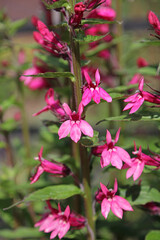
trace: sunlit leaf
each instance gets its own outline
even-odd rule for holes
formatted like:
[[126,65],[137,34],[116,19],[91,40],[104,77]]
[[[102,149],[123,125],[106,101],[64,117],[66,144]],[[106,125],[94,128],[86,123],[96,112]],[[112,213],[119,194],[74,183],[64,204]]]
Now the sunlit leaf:
[[151,231],[146,235],[145,240],[159,240],[160,238],[160,231],[158,230],[153,230]]

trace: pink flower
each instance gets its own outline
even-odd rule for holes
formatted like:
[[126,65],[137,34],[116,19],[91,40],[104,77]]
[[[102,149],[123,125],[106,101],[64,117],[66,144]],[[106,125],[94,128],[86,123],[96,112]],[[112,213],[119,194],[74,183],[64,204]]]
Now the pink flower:
[[149,65],[148,63],[144,58],[140,57],[137,59],[137,66],[140,68],[145,67]]
[[61,42],[59,37],[58,34],[54,33],[55,32],[49,31],[49,30],[45,24],[39,20],[35,19],[37,20],[34,19],[34,22],[37,27],[37,28],[39,32],[34,32],[33,35],[35,40],[45,49],[50,52],[54,55],[58,57],[63,57],[64,59],[68,58],[69,50],[69,49],[66,43]]
[[57,235],[61,240],[63,238],[72,226],[75,228],[79,229],[84,227],[85,225],[85,218],[82,216],[74,214],[76,213],[70,212],[70,208],[68,205],[65,210],[65,211],[62,212],[60,205],[59,203],[58,206],[58,210],[52,207],[49,201],[47,201],[48,207],[50,210],[50,212],[45,214],[40,221],[38,221],[35,225],[35,227],[39,227],[39,231],[43,231],[46,233],[47,233],[51,232],[50,239],[54,239]]
[[160,204],[155,202],[149,202],[144,205],[141,206],[146,209],[150,212],[151,215],[155,215],[160,216]]
[[92,11],[91,12],[88,16],[87,18],[98,18],[110,21],[112,21],[116,18],[116,14],[115,10],[109,7],[101,7],[96,9],[95,9]]
[[38,112],[32,115],[35,116],[36,116],[42,113],[50,110],[55,114],[57,118],[61,120],[61,121],[65,119],[66,114],[62,107],[61,106],[59,100],[55,100],[54,97],[54,91],[51,87],[47,92],[45,96],[45,100],[47,104],[47,106],[46,106]]
[[81,118],[81,115],[83,111],[83,108],[82,101],[79,106],[77,114],[74,110],[73,113],[68,105],[69,104],[64,103],[63,106],[63,107],[65,111],[68,116],[69,120],[65,121],[60,127],[58,132],[59,138],[59,139],[64,138],[70,133],[70,136],[73,141],[77,143],[80,140],[81,136],[81,132],[85,135],[90,136],[88,137],[93,137],[93,130],[91,126],[85,121]]
[[137,156],[136,157],[131,159],[131,161],[129,165],[130,168],[127,171],[126,176],[127,180],[129,178],[133,175],[133,179],[134,181],[138,179],[142,173],[145,165],[156,166],[157,166],[157,161],[155,160],[151,157],[143,153],[142,154],[142,149],[141,145],[138,152],[137,150],[135,142],[134,145],[134,152],[132,152],[132,153]]
[[130,109],[131,109],[129,113],[130,114],[131,114],[137,111],[143,103],[145,101],[147,101],[153,103],[160,104],[160,97],[154,94],[148,93],[150,92],[143,91],[144,79],[143,77],[142,77],[139,83],[139,91],[138,91],[133,95],[132,95],[123,101],[125,102],[129,102],[125,107],[123,110],[124,111]]
[[30,178],[31,182],[31,184],[35,183],[40,177],[43,172],[47,172],[59,177],[64,177],[68,176],[71,172],[69,168],[64,164],[54,161],[55,162],[51,162],[47,160],[42,157],[43,148],[42,146],[38,155],[39,156],[34,159],[40,161],[40,165],[37,167],[37,171],[34,176]]
[[119,218],[122,219],[123,215],[123,210],[128,211],[133,211],[133,210],[129,202],[123,198],[117,195],[115,195],[117,191],[118,187],[117,179],[115,179],[114,188],[114,190],[110,189],[108,190],[106,186],[101,183],[100,182],[101,189],[100,189],[96,192],[96,196],[95,197],[97,202],[101,203],[101,212],[105,219],[106,219],[108,215],[110,210],[112,211],[114,215],[115,215]]
[[112,140],[110,132],[107,129],[106,136],[106,142],[104,145],[96,147],[92,152],[93,152],[93,154],[97,155],[101,154],[101,157],[100,161],[101,165],[102,168],[109,165],[110,163],[117,168],[120,169],[122,168],[122,161],[129,164],[130,162],[130,158],[129,154],[122,148],[114,145],[118,142],[120,131],[120,127],[116,134],[115,140]]
[[93,97],[94,102],[98,104],[100,103],[100,98],[101,98],[107,101],[107,102],[111,102],[112,100],[112,98],[110,96],[103,88],[99,87],[98,87],[100,83],[100,76],[98,68],[95,74],[95,77],[96,83],[92,82],[92,81],[86,70],[83,71],[85,78],[87,82],[87,83],[83,88],[84,94],[83,92],[82,99],[82,104],[85,106],[90,102]]
[[24,75],[36,75],[40,73],[44,73],[45,71],[45,70],[38,66],[34,64],[34,66],[24,71],[22,76],[19,79],[22,81],[24,81],[24,85],[28,86],[31,90],[34,90],[41,89],[49,87],[49,85],[47,81],[47,80],[42,77],[36,77],[30,76],[28,77]]
[[160,22],[156,15],[153,13],[155,12],[149,11],[148,18],[149,22],[152,26],[154,29],[157,35],[158,33],[158,36],[155,35],[155,37],[159,38],[160,34]]

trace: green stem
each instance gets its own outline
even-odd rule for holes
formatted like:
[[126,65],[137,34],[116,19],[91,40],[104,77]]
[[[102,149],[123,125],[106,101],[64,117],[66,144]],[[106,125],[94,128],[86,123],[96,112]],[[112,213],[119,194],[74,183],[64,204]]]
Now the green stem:
[[[90,182],[90,174],[89,161],[87,151],[87,149],[78,143],[75,145],[77,145],[76,149],[78,149],[79,147],[80,155],[81,168],[82,176],[82,182],[83,182],[85,197],[84,195],[85,214],[87,219],[88,233],[87,239],[90,240],[95,240],[95,226],[93,217],[92,204],[92,200]],[[71,69],[75,77],[74,90],[74,99],[77,111],[82,98],[81,89],[82,85],[81,76],[80,57],[79,44],[74,41],[74,38],[73,31],[71,31],[71,54],[72,60],[70,61]],[[77,154],[76,158],[78,159],[79,157]],[[78,150],[76,150],[76,155],[78,152]]]

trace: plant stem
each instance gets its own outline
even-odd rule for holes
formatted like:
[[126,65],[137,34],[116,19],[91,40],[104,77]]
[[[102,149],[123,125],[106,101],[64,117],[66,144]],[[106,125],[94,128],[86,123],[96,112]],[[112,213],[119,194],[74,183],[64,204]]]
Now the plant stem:
[[[76,147],[76,154],[74,154],[77,160],[80,157],[77,155],[78,151],[77,149],[79,148],[80,156],[81,167],[82,177],[82,182],[83,182],[85,197],[84,195],[85,214],[87,219],[88,229],[88,235],[87,239],[90,240],[95,240],[95,229],[93,216],[92,207],[92,201],[90,183],[90,176],[89,161],[87,151],[87,149],[78,143],[77,142],[75,149]],[[81,90],[82,85],[81,76],[80,58],[79,49],[79,44],[74,41],[74,38],[72,30],[71,32],[71,52],[72,60],[70,63],[71,67],[71,71],[73,71],[76,80],[74,84],[74,99],[76,107],[77,110],[82,97]]]

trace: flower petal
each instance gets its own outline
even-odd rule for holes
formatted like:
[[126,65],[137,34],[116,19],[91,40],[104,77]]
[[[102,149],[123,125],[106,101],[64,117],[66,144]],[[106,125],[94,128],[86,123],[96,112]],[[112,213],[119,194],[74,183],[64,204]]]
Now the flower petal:
[[63,107],[65,111],[68,116],[71,116],[72,112],[70,108],[66,102],[65,104],[64,102]]
[[100,102],[100,95],[98,91],[97,90],[93,90],[92,95],[92,97],[95,103],[99,104]]
[[115,196],[114,199],[116,199],[116,201],[121,208],[127,211],[133,211],[133,209],[130,204],[127,200],[119,196]]
[[100,74],[98,69],[97,68],[95,75],[96,85],[97,87],[100,83]]
[[117,151],[117,153],[122,160],[129,165],[131,164],[131,160],[130,156],[127,151],[126,152],[123,148],[116,146],[115,147]]
[[100,97],[108,102],[112,102],[112,98],[111,97],[103,88],[99,87],[99,91]]
[[114,165],[117,169],[121,169],[122,167],[122,161],[120,157],[117,153],[118,152],[112,151],[111,156],[111,163],[113,167]]
[[101,157],[102,155],[103,161],[103,167],[108,166],[110,164],[111,158],[111,154],[107,149],[106,147],[103,151]]
[[121,128],[119,128],[116,134],[115,141],[114,139],[114,144],[118,142],[119,137]]
[[62,124],[59,129],[58,131],[59,139],[64,138],[69,134],[71,129],[71,125],[70,120],[68,120],[63,123]]
[[137,164],[137,167],[133,175],[133,179],[134,181],[138,179],[142,173],[144,168],[144,163],[142,160],[142,162]]
[[80,139],[81,137],[81,131],[79,126],[75,123],[75,124],[72,125],[70,132],[70,136],[73,141],[77,143]]
[[85,78],[89,85],[91,85],[89,84],[93,82],[92,81],[87,71],[85,70],[83,70],[83,71]]
[[143,103],[144,102],[144,98],[139,99],[137,102],[134,103],[133,107],[132,107],[130,112],[128,113],[131,114],[137,111]]
[[90,102],[92,98],[92,93],[88,87],[84,92],[82,96],[82,102],[84,106],[88,105],[89,101]]
[[112,142],[112,138],[110,133],[107,129],[106,136],[106,140],[107,144],[110,144]]
[[86,135],[90,137],[93,137],[93,130],[91,126],[90,127],[89,123],[83,120],[81,120],[79,125],[80,129],[84,135]]
[[106,219],[109,213],[111,205],[109,201],[105,198],[104,198],[101,204],[101,212],[105,219]]
[[111,206],[111,210],[115,216],[116,215],[118,218],[122,219],[123,215],[123,211],[122,210],[118,204],[118,202],[113,200],[112,199]]

